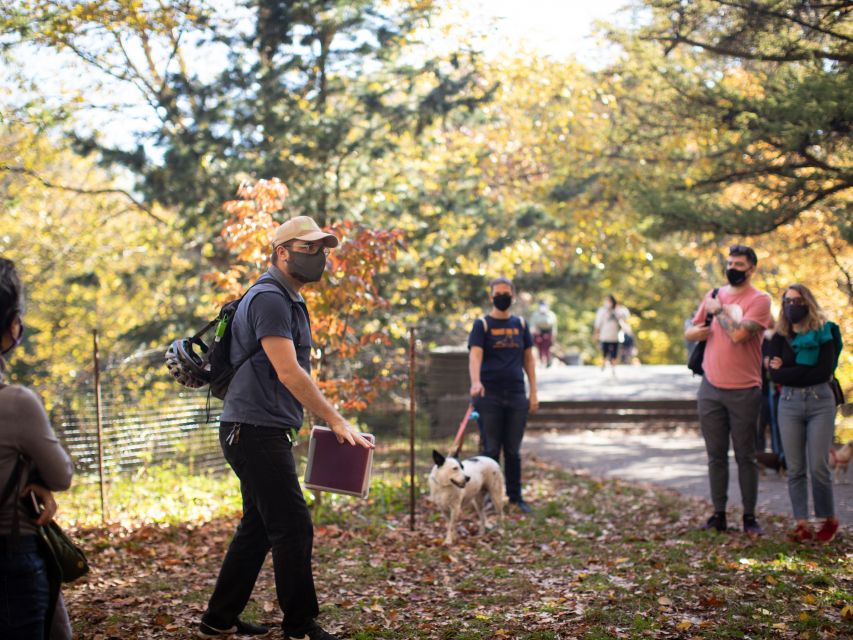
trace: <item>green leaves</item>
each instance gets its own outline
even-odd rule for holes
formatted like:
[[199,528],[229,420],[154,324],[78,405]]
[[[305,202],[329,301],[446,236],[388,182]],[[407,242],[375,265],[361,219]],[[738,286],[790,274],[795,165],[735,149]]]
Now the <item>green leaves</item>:
[[[705,230],[720,234],[764,234],[791,222],[812,208],[844,201],[853,185],[853,159],[849,137],[853,115],[853,79],[850,74],[850,23],[844,10],[788,0],[770,3],[733,3],[714,0],[686,3],[663,0],[648,0],[651,22],[614,38],[624,45],[629,57],[617,65],[622,82],[630,82],[640,96],[633,96],[613,142],[650,162],[636,173],[642,211],[658,218],[661,231]],[[665,124],[657,141],[646,134]],[[660,51],[648,50],[647,41],[659,43]],[[653,91],[642,90],[645,83],[655,86]]]

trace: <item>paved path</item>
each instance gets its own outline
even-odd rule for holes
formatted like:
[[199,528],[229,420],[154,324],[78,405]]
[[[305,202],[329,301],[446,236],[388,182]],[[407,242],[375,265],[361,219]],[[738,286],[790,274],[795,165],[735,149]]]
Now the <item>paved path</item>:
[[[523,454],[531,453],[559,464],[568,470],[582,470],[599,477],[617,477],[644,483],[649,482],[672,488],[688,495],[708,498],[707,459],[702,438],[698,431],[631,433],[617,428],[591,431],[555,432],[527,432],[523,442]],[[760,478],[758,512],[790,515],[790,507],[786,480],[770,471]],[[840,521],[847,526],[853,525],[853,469],[848,469],[847,484],[834,484],[836,507]],[[741,506],[735,463],[730,453],[730,472],[729,505]]]
[[540,401],[621,399],[626,400],[678,400],[695,398],[702,378],[693,376],[685,365],[635,365],[618,366],[613,374],[610,368],[603,372],[599,366],[555,366],[548,368],[537,368],[537,387]]
[[[571,470],[581,470],[600,477],[618,477],[637,482],[650,482],[675,489],[685,494],[708,499],[707,459],[703,441],[698,430],[685,429],[678,432],[637,433],[618,428],[590,431],[529,431],[525,436],[522,452],[535,454]],[[615,375],[609,370],[603,371],[597,366],[556,366],[536,369],[540,401],[627,399],[694,399],[702,378],[696,377],[683,365],[617,366]],[[760,480],[758,512],[790,515],[790,506],[786,479],[769,470]],[[846,525],[853,525],[853,469],[849,470],[846,484],[834,485],[836,506],[840,520]],[[741,505],[736,465],[730,452],[730,473],[729,504],[733,507]]]

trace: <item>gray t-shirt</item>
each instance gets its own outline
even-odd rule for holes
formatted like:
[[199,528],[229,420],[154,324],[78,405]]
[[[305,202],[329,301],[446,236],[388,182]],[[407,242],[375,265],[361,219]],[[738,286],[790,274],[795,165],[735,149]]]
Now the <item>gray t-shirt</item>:
[[[303,420],[303,407],[280,381],[272,365],[260,345],[260,339],[271,336],[283,337],[293,341],[299,366],[310,374],[311,333],[308,313],[303,298],[291,289],[275,267],[271,267],[244,296],[234,316],[232,329],[231,362],[236,365],[246,361],[237,371],[230,384],[225,398],[221,421],[285,428],[299,428]],[[288,292],[287,296],[273,280],[274,277]]]
[[[6,485],[20,453],[31,463],[25,468],[21,488],[33,479],[55,492],[69,489],[73,472],[72,461],[57,439],[41,401],[34,392],[22,386],[12,385],[0,389],[0,492]],[[0,535],[10,535],[13,509],[11,499],[0,508]],[[25,535],[36,533],[36,527],[23,515],[19,519],[20,533]]]

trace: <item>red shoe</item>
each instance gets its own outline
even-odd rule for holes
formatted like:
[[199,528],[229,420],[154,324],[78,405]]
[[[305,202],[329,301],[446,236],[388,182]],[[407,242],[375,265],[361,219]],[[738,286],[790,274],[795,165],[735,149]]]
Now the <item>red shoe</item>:
[[833,540],[839,528],[839,523],[837,518],[829,518],[823,522],[822,526],[815,535],[816,539],[821,542],[829,542]]
[[810,526],[804,523],[798,523],[793,531],[788,534],[788,539],[793,542],[802,543],[812,539],[814,535]]

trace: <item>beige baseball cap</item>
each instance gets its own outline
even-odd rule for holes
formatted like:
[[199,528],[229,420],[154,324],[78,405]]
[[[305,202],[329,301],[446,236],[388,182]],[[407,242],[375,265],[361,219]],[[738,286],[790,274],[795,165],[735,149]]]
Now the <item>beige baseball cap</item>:
[[339,243],[338,238],[332,234],[323,231],[312,218],[305,216],[297,216],[280,225],[276,230],[273,237],[272,244],[273,248],[292,240],[296,239],[307,242],[311,242],[322,241],[326,247],[336,247]]

